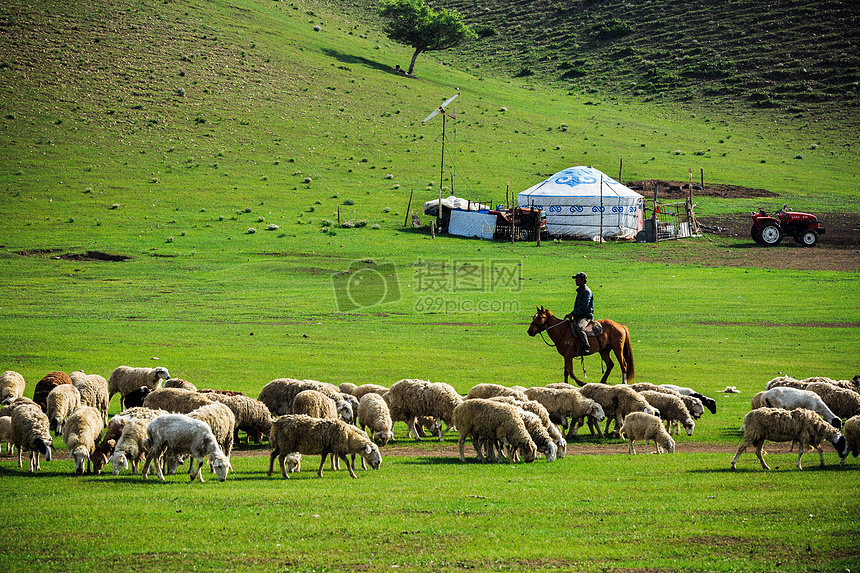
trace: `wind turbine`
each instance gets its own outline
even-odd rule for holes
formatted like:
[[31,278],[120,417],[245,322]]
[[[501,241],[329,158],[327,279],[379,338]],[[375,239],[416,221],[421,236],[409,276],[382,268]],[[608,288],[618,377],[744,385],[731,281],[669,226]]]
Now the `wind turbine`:
[[[437,210],[437,228],[441,222],[442,208],[442,191],[444,172],[445,131],[445,121],[448,116],[446,109],[460,94],[458,92],[447,100],[436,109],[431,112],[421,123],[424,124],[438,114],[442,113],[442,159],[440,165],[440,181]],[[456,107],[450,117],[455,118]],[[452,182],[452,191],[453,189],[453,180]]]

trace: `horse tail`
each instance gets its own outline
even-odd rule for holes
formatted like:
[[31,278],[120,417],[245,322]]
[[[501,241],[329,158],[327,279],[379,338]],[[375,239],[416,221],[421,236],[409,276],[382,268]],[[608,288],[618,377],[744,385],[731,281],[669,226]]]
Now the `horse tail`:
[[626,375],[628,382],[634,380],[635,376],[635,367],[629,330],[625,327],[625,334],[626,334],[623,347],[623,355],[627,365]]

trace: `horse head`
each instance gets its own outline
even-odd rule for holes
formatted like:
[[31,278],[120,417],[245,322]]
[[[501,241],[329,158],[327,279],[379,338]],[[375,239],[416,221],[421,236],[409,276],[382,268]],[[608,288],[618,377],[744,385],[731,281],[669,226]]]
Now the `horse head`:
[[548,320],[551,315],[551,312],[542,306],[538,306],[536,314],[533,317],[532,321],[527,331],[528,335],[533,337],[547,328],[548,324]]

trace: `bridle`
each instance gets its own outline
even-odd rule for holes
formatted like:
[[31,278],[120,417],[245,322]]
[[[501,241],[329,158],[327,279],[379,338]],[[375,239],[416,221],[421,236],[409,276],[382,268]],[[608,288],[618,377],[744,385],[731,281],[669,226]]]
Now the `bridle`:
[[557,345],[553,343],[547,342],[543,334],[546,331],[559,326],[563,324],[567,324],[571,321],[564,319],[562,321],[554,325],[549,327],[541,328],[538,333],[539,333],[544,343],[548,346],[552,347],[556,347]]

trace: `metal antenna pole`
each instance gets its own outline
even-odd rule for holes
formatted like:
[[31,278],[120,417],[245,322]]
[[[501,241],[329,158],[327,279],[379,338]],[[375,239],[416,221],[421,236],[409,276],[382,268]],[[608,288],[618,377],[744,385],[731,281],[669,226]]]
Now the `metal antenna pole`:
[[437,216],[437,228],[441,228],[442,204],[442,192],[444,172],[445,135],[446,115],[443,110],[442,117],[442,150],[440,166],[440,179]]

